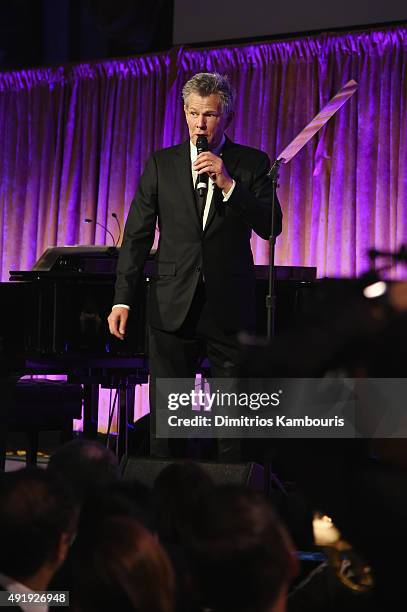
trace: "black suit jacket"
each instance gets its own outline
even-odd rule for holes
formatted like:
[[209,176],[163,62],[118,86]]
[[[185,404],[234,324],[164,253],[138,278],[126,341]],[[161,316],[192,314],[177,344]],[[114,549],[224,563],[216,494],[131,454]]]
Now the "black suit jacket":
[[[130,304],[137,300],[136,287],[147,256],[152,246],[157,219],[160,237],[149,293],[149,316],[151,326],[168,331],[175,331],[183,324],[200,278],[203,274],[209,307],[218,325],[227,332],[253,328],[255,312],[255,281],[253,259],[250,244],[252,230],[266,240],[270,235],[272,186],[267,174],[270,166],[268,156],[259,150],[233,143],[227,139],[221,154],[230,175],[237,182],[229,201],[224,202],[221,190],[215,187],[208,219],[203,232],[199,220],[193,191],[189,140],[180,145],[156,152],[149,159],[139,184],[136,196],[132,203],[127,220],[117,268],[117,277],[114,303]],[[277,200],[275,220],[276,234],[280,233],[282,216],[280,206]]]

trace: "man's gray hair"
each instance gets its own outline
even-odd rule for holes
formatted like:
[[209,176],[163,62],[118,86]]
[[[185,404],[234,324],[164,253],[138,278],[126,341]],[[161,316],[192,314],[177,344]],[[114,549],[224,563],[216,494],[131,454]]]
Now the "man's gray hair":
[[182,95],[185,107],[187,104],[187,100],[190,94],[195,93],[202,97],[207,97],[213,94],[219,94],[222,112],[228,114],[233,110],[234,106],[235,93],[231,85],[227,76],[216,73],[198,73],[186,82],[182,90]]

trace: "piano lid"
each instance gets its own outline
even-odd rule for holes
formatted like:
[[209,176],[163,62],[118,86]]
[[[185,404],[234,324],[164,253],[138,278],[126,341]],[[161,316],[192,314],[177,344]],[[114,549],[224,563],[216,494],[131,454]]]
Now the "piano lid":
[[[118,254],[118,249],[114,247],[94,245],[78,245],[74,246],[65,246],[61,247],[55,246],[47,248],[32,268],[33,271],[44,272],[59,272],[64,271],[81,272],[115,273]],[[110,261],[112,265],[108,265]]]
[[[76,246],[50,247],[46,249],[30,271],[10,271],[10,280],[27,280],[51,277],[67,278],[71,276],[82,277],[86,275],[104,277],[115,277],[118,255],[121,247],[90,245],[78,245]],[[304,266],[276,266],[275,272],[277,281],[313,282],[316,278],[316,268]],[[255,272],[257,280],[266,281],[268,277],[268,265],[255,265]],[[152,249],[146,262],[144,273],[148,277],[152,272],[152,263],[157,249]]]

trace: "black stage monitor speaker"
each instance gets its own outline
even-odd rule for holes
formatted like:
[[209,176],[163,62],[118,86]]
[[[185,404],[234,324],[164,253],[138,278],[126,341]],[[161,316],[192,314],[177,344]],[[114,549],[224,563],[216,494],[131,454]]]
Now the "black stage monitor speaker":
[[[216,484],[232,484],[241,485],[257,491],[264,491],[264,470],[262,466],[256,463],[249,462],[245,463],[230,463],[198,462],[198,465],[208,473]],[[151,487],[160,472],[174,461],[166,460],[131,457],[124,457],[121,466],[124,480],[130,480],[135,479],[140,482]]]

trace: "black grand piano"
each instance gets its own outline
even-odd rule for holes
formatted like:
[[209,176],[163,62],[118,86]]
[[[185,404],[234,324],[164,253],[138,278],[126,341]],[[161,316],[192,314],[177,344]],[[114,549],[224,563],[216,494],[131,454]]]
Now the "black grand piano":
[[[107,320],[112,305],[116,265],[119,249],[114,247],[87,246],[49,247],[30,271],[10,271],[10,282],[0,284],[1,321],[0,332],[0,354],[2,377],[30,374],[67,374],[69,380],[83,383],[84,395],[84,436],[95,437],[97,430],[99,385],[119,390],[120,417],[119,428],[119,454],[125,453],[127,425],[133,421],[134,386],[148,381],[148,361],[146,335],[146,301],[154,251],[147,261],[136,301],[136,306],[132,308],[125,341],[119,341],[109,334]],[[302,308],[306,294],[316,279],[316,268],[292,266],[276,266],[277,307],[276,320],[277,333],[291,325]],[[257,334],[265,335],[266,324],[265,301],[267,290],[268,266],[257,265],[256,269],[257,285]]]

